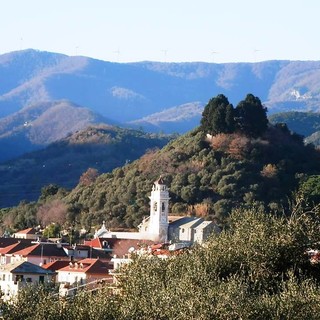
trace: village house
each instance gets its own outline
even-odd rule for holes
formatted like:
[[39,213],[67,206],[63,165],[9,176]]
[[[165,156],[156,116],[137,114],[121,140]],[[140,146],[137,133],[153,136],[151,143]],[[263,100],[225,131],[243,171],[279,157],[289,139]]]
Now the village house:
[[9,300],[17,295],[19,291],[27,285],[54,281],[55,273],[50,270],[45,269],[26,261],[18,261],[20,262],[11,263],[6,265],[0,266],[0,288],[3,294],[2,300]]
[[33,245],[32,244],[31,242],[23,242],[19,241],[17,242],[2,248],[0,248],[0,265],[12,263],[11,262],[12,256],[13,256],[15,252],[22,250]]
[[57,278],[60,285],[60,295],[64,296],[69,294],[70,289],[85,285],[87,289],[92,289],[98,287],[101,281],[112,283],[111,282],[113,281],[112,277],[108,271],[113,269],[113,265],[110,263],[101,261],[100,259],[92,259],[88,258],[75,262],[71,262],[66,266],[57,270]]
[[39,242],[21,250],[17,251],[13,253],[11,258],[11,262],[22,261],[27,261],[40,266],[48,262],[59,260],[70,260],[67,254],[64,250],[61,244],[49,243],[43,242]]
[[111,250],[99,250],[95,248],[92,246],[90,241],[85,241],[85,244],[83,245],[76,244],[72,245],[65,245],[64,244],[63,249],[70,259],[71,261],[76,260],[78,260],[88,258],[97,258],[104,261],[110,261],[111,257],[110,252],[111,254]]
[[22,230],[21,230],[15,233],[14,233],[13,237],[15,238],[22,239],[37,240],[39,238],[39,234],[37,232],[34,228],[30,228]]

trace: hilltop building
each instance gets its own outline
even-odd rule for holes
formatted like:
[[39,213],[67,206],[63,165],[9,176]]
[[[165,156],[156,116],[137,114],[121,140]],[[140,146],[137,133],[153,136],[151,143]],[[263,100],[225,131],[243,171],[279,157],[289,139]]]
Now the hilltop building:
[[145,218],[138,227],[138,232],[113,232],[107,229],[104,222],[100,229],[95,234],[94,238],[100,238],[111,239],[109,238],[124,239],[149,240],[160,243],[169,242],[175,243],[182,242],[189,244],[196,242],[201,243],[206,240],[211,233],[220,231],[219,227],[212,221],[206,221],[202,218],[186,216],[169,216],[169,190],[161,177],[156,181],[155,181],[151,191],[150,200],[150,213],[149,217]]

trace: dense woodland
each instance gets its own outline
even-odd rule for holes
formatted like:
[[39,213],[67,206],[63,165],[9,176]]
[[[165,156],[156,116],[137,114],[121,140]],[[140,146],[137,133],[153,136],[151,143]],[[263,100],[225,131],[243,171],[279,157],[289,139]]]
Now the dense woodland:
[[161,174],[170,189],[171,203],[170,211],[174,214],[189,214],[217,220],[221,224],[226,224],[231,209],[241,205],[248,206],[255,204],[274,211],[288,212],[293,194],[298,192],[312,178],[313,184],[318,184],[319,164],[319,152],[311,145],[305,145],[302,137],[290,131],[285,124],[270,124],[267,119],[267,111],[258,98],[250,94],[234,108],[229,102],[226,96],[220,95],[210,100],[204,110],[200,126],[192,131],[171,141],[161,149],[150,149],[138,160],[115,169],[111,173],[101,174],[94,168],[88,168],[80,177],[77,186],[70,190],[54,185],[43,186],[38,202],[21,202],[18,206],[1,210],[2,225],[4,229],[15,230],[40,224],[46,228],[52,221],[63,227],[77,229],[84,227],[90,232],[92,228],[97,227],[105,220],[109,228],[135,228],[144,216],[149,214],[149,202],[148,197],[153,183]]
[[50,184],[55,184],[68,189],[74,188],[79,181],[79,176],[90,167],[95,169],[101,173],[110,171],[142,156],[148,149],[157,147],[160,148],[166,144],[172,136],[160,134],[150,134],[137,130],[133,130],[103,124],[99,125],[90,126],[84,130],[78,131],[61,140],[51,144],[42,150],[28,153],[16,159],[0,164],[0,207],[7,207],[16,205],[22,200],[33,201],[37,200],[40,195],[41,188]]

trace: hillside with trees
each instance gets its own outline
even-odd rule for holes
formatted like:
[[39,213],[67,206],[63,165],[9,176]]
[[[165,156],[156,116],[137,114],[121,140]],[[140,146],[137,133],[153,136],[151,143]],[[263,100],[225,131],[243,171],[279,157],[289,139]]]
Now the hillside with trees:
[[286,124],[290,130],[306,137],[311,136],[311,135],[320,131],[320,114],[315,112],[299,112],[286,112],[274,114],[269,117],[269,121],[274,124],[277,123],[286,123]]
[[6,207],[15,205],[23,200],[32,201],[37,200],[41,192],[41,188],[50,184],[56,184],[64,188],[70,189],[76,186],[79,181],[81,175],[90,168],[95,170],[99,174],[111,171],[113,169],[135,160],[144,154],[147,150],[155,148],[161,148],[170,140],[169,136],[153,134],[148,134],[138,130],[132,130],[106,125],[95,125],[69,135],[68,137],[51,144],[42,150],[29,153],[14,160],[8,161],[0,165],[0,207]]
[[[254,204],[275,212],[289,212],[292,196],[311,175],[316,177],[320,174],[319,159],[319,152],[310,145],[306,146],[300,136],[291,132],[286,125],[280,124],[271,125],[266,118],[267,111],[258,98],[249,93],[235,108],[229,102],[226,96],[220,95],[210,100],[204,110],[200,127],[170,142],[160,150],[152,149],[147,152],[138,160],[91,179],[85,179],[69,192],[57,188],[53,190],[43,189],[39,202],[32,204],[23,204],[13,209],[8,209],[2,212],[2,218],[6,225],[15,228],[31,224],[36,220],[35,215],[41,206],[51,204],[58,200],[63,203],[66,223],[78,229],[84,227],[89,230],[105,221],[109,228],[123,227],[128,228],[136,227],[149,212],[149,195],[153,182],[161,175],[170,189],[170,211],[174,214],[189,214],[217,220],[221,224],[227,223],[232,209],[241,206],[250,206]],[[21,212],[26,211],[25,206],[29,206],[27,210],[30,214],[23,218]],[[15,221],[10,226],[10,221]]]

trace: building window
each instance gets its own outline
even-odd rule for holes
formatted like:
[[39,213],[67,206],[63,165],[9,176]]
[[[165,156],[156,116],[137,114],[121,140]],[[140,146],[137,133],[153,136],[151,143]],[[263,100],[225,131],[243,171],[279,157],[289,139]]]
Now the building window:
[[157,202],[155,200],[154,205],[154,211],[157,211]]
[[17,284],[17,282],[22,282],[24,280],[24,276],[22,275],[15,275],[14,284]]
[[182,227],[181,232],[184,233],[185,231],[184,227],[183,229]]
[[166,211],[165,210],[165,204],[166,203],[162,202],[162,212]]

